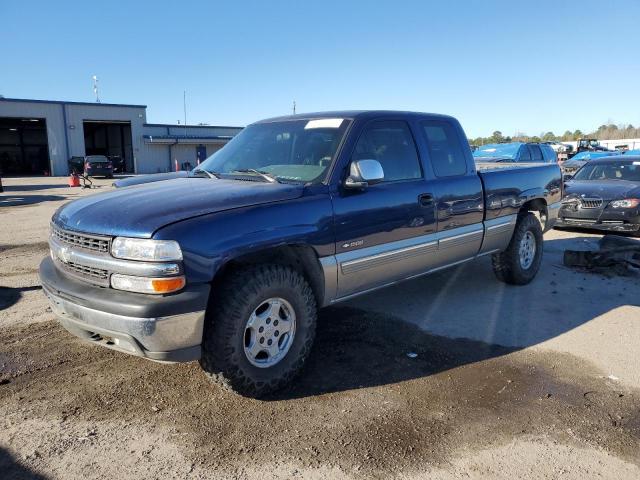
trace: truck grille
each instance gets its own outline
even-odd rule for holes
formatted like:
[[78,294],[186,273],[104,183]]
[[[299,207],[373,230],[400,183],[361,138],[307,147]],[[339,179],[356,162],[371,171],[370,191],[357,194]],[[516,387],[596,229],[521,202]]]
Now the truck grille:
[[71,245],[86,249],[105,253],[109,252],[110,238],[90,235],[73,232],[61,229],[53,224],[52,227],[52,235],[60,241],[65,243]]
[[95,279],[104,281],[108,279],[108,271],[106,270],[91,267],[71,262],[66,263],[60,262],[64,268],[78,275],[91,277]]
[[603,200],[601,199],[581,199],[581,207],[585,209],[590,209],[599,208],[603,205]]

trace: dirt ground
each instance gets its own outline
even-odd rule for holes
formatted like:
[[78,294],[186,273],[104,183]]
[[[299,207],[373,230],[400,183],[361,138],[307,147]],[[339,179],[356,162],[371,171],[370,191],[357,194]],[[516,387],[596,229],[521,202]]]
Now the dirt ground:
[[57,325],[38,284],[37,265],[48,252],[46,240],[49,219],[56,208],[71,199],[109,189],[109,181],[96,181],[101,187],[92,191],[70,190],[60,178],[2,179],[6,189],[0,198],[0,478],[121,478],[175,478],[318,479],[385,478],[418,479],[499,478],[636,479],[640,477],[640,284],[638,277],[607,277],[568,270],[560,262],[564,248],[586,248],[600,236],[582,232],[552,231],[545,235],[545,255],[540,275],[527,287],[508,287],[494,280],[487,258],[368,295],[321,312],[316,345],[305,372],[291,389],[265,401],[248,400],[210,385],[195,363],[176,365],[154,363],[80,342]]

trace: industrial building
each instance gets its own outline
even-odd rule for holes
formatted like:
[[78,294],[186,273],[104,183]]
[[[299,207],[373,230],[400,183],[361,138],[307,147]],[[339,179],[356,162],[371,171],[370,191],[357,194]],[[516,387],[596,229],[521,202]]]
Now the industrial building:
[[240,131],[241,127],[199,125],[175,125],[146,123],[146,105],[132,105],[0,98],[0,175],[52,175],[61,176],[69,174],[69,160],[73,157],[83,157],[87,155],[105,155],[117,160],[125,173],[149,173],[166,172],[174,169],[176,160],[181,169],[192,167],[219,149]]

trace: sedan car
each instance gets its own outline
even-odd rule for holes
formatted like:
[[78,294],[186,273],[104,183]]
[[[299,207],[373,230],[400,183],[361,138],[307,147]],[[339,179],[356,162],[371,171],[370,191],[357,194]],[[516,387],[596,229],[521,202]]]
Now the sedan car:
[[561,164],[561,169],[565,175],[573,175],[584,165],[588,162],[595,159],[618,155],[620,155],[620,152],[611,151],[609,152],[597,152],[585,151],[577,154],[570,159]]
[[628,156],[612,156],[590,161],[581,167],[573,177],[565,175],[565,193],[556,226],[577,227],[639,234],[640,226],[640,156]]
[[113,178],[113,164],[106,156],[102,155],[91,155],[85,157],[84,170],[85,175],[94,177],[97,176],[103,176],[107,178]]
[[507,162],[542,163],[553,163],[557,162],[557,158],[556,154],[550,146],[546,144],[514,142],[509,143],[495,144],[489,144],[481,146],[473,152],[473,156],[476,162],[483,163]]

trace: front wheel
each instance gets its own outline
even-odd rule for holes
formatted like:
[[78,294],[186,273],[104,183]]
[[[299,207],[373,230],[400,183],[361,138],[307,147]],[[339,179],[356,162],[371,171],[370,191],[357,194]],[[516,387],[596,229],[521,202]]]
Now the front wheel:
[[499,280],[509,284],[522,285],[530,283],[538,272],[543,257],[543,235],[541,223],[532,212],[519,215],[513,235],[507,249],[492,256],[493,271]]
[[200,365],[211,379],[245,396],[260,397],[285,387],[301,370],[310,352],[315,336],[317,310],[315,298],[309,285],[303,276],[293,269],[278,265],[259,265],[238,270],[228,278],[220,289],[212,294],[204,330],[203,349]]

